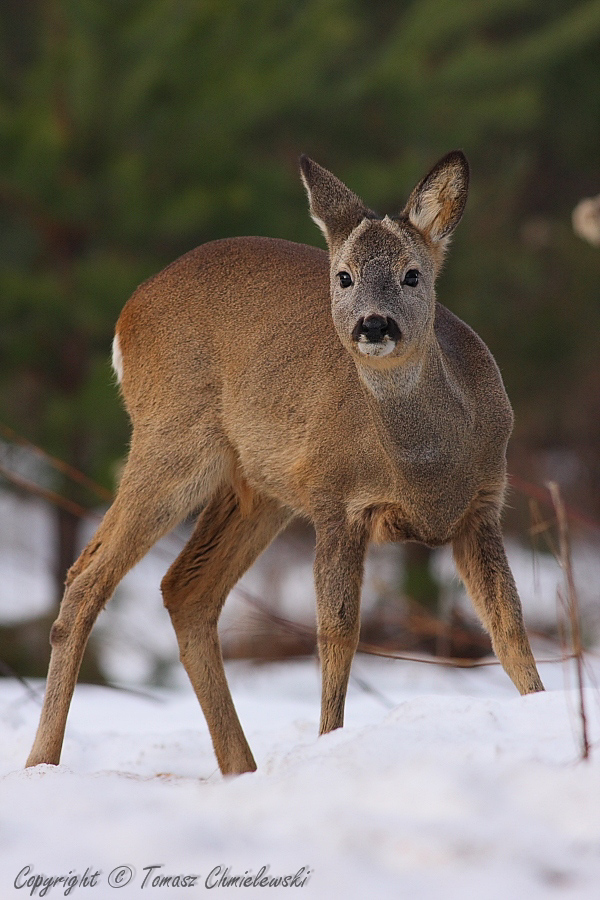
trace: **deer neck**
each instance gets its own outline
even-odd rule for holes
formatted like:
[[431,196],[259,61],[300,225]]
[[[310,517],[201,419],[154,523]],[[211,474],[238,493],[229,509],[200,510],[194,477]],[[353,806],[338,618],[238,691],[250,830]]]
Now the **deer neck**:
[[378,369],[359,365],[359,375],[370,411],[381,441],[388,455],[403,469],[431,471],[432,467],[454,468],[456,448],[461,446],[460,440],[468,426],[468,407],[460,387],[452,374],[436,339],[433,335],[424,350],[395,367]]

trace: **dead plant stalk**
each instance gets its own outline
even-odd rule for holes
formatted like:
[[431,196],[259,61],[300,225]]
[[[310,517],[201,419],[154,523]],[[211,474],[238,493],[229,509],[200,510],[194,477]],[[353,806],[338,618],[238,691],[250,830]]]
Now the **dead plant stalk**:
[[549,482],[548,486],[556,514],[558,529],[560,556],[559,561],[564,573],[567,597],[567,607],[570,627],[573,656],[576,668],[579,700],[579,709],[581,725],[581,758],[585,760],[589,759],[590,750],[584,692],[583,657],[578,598],[575,586],[568,521],[559,486],[556,482]]

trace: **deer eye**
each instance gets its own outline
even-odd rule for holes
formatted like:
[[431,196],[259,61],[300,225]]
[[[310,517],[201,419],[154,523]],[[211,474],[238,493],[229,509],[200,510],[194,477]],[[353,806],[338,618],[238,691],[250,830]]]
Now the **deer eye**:
[[418,269],[411,269],[406,272],[404,279],[402,283],[407,286],[414,287],[418,285],[420,273]]
[[339,280],[341,288],[347,288],[351,286],[353,282],[351,275],[346,271],[340,271],[337,276]]

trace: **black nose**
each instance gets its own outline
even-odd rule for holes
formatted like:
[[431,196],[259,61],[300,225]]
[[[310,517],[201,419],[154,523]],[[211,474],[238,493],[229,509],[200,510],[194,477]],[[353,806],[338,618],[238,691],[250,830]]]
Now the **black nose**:
[[368,342],[381,342],[388,331],[388,324],[386,319],[378,315],[371,315],[364,319],[363,318],[362,332],[366,337]]
[[353,338],[358,341],[363,335],[368,342],[377,343],[381,342],[386,335],[395,340],[399,339],[400,331],[394,320],[389,317],[385,318],[382,316],[373,314],[360,319],[353,330]]

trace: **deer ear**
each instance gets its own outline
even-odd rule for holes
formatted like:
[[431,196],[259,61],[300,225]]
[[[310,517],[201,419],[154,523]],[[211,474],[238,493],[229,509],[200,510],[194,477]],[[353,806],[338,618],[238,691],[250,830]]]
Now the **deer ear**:
[[462,216],[466,203],[469,181],[469,164],[462,151],[452,151],[440,160],[412,192],[404,211],[410,222],[422,232],[433,242],[439,244],[444,248]]
[[364,205],[360,198],[347,188],[338,178],[303,154],[300,158],[301,176],[308,195],[311,216],[325,236],[330,252],[334,252],[365,217],[376,218],[375,214]]

